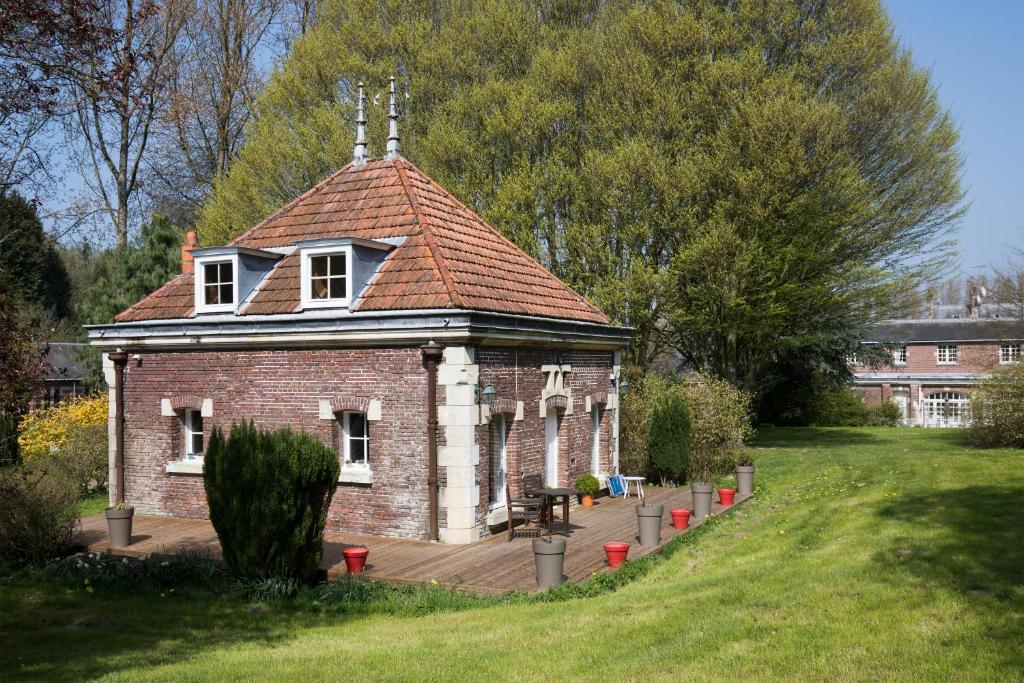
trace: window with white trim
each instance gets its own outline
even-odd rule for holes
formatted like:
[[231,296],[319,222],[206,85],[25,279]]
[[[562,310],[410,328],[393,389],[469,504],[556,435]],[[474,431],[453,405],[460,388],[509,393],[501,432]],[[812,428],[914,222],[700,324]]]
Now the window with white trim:
[[850,365],[859,365],[859,360],[857,353],[847,353],[846,356],[846,362]]
[[592,407],[592,420],[591,429],[592,433],[591,446],[591,473],[595,476],[599,474],[600,466],[600,408],[596,403]]
[[183,454],[185,460],[190,460],[201,459],[204,454],[204,443],[203,420],[201,411],[197,409],[185,409],[182,416],[183,424]]
[[1015,364],[1020,362],[1021,346],[1019,343],[1001,343],[999,351],[999,364]]
[[894,348],[893,354],[894,364],[898,366],[907,364],[907,345],[901,345]]
[[504,414],[497,414],[492,417],[491,423],[492,435],[490,454],[491,459],[490,468],[489,507],[494,508],[505,505],[505,494],[507,459],[507,422]]
[[350,304],[352,293],[351,288],[352,252],[350,248],[335,247],[304,248],[302,252],[301,273],[302,282],[301,289],[303,307],[344,307]]
[[226,312],[235,312],[238,300],[238,262],[235,256],[196,259],[195,270],[195,307],[197,313]]
[[958,346],[954,344],[940,344],[937,348],[937,363],[940,365],[955,365],[958,361]]
[[343,453],[344,465],[356,467],[369,467],[368,453],[369,437],[369,429],[365,413],[350,411],[345,411],[342,416],[343,440]]

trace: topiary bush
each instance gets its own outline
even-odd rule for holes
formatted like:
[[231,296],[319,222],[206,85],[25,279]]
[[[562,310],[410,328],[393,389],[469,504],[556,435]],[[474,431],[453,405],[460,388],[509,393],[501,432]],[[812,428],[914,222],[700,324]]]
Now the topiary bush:
[[600,491],[600,484],[597,478],[590,474],[584,474],[577,478],[575,483],[575,487],[581,496],[594,496]]
[[650,471],[665,485],[670,481],[678,481],[685,480],[688,462],[688,454],[691,436],[691,418],[689,410],[681,397],[673,394],[666,394],[655,405],[651,416],[647,438],[647,445]]
[[272,432],[257,429],[251,421],[233,425],[228,438],[224,438],[219,428],[214,429],[205,453],[204,484],[212,523],[218,535],[227,567],[236,577],[249,579],[289,578],[306,581],[315,573],[321,561],[323,535],[329,506],[337,485],[340,466],[336,454],[321,442],[305,433],[295,434],[286,429]]

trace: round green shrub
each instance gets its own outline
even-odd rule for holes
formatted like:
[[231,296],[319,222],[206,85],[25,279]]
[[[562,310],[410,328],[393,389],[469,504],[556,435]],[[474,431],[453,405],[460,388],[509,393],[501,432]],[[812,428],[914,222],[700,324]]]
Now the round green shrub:
[[655,406],[651,416],[647,442],[651,472],[665,484],[671,480],[685,480],[688,461],[688,453],[691,436],[691,416],[686,404],[680,396],[670,394],[664,396]]
[[321,561],[323,535],[329,506],[337,485],[340,464],[334,452],[318,440],[304,433],[295,434],[286,429],[273,432],[259,430],[250,421],[233,425],[226,441],[218,428],[214,430],[205,454],[204,483],[212,523],[218,535],[227,567],[236,577],[250,579],[289,578],[304,580],[315,574]]
[[588,495],[592,496],[597,494],[600,489],[599,481],[592,474],[584,474],[576,479],[575,486],[580,495]]

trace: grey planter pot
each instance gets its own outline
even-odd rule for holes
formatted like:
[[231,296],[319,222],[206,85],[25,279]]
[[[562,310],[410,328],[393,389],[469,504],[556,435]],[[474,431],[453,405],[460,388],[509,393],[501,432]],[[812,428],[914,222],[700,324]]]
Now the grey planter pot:
[[700,523],[704,522],[710,513],[713,495],[713,487],[712,483],[706,482],[692,482],[691,489],[693,501],[693,516],[696,522]]
[[656,546],[660,544],[662,520],[664,508],[662,504],[654,505],[636,505],[636,512],[639,530],[640,545],[651,546]]
[[108,529],[112,547],[128,547],[131,543],[131,536],[134,508],[130,507],[123,510],[108,508],[104,511],[108,524]]
[[546,538],[537,538],[532,541],[532,547],[534,553],[538,586],[542,591],[560,585],[563,581],[563,575],[566,539],[558,537]]
[[753,487],[753,479],[755,467],[754,465],[745,466],[737,465],[736,469],[737,491],[738,495],[748,495],[752,493]]

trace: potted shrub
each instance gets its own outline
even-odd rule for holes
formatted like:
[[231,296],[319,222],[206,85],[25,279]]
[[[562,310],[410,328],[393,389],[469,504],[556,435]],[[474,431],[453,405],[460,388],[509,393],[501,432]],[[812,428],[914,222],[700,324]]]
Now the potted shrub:
[[131,535],[134,511],[134,507],[128,507],[123,500],[112,507],[106,508],[105,513],[108,524],[108,530],[112,547],[128,547],[131,543]]
[[543,590],[560,585],[563,580],[564,561],[566,542],[565,538],[548,536],[533,539],[532,546],[535,558],[536,576],[539,588]]
[[593,503],[593,497],[599,492],[599,482],[596,477],[590,474],[585,474],[576,479],[575,486],[580,496],[580,500],[583,507],[588,508],[592,507]]
[[624,542],[610,542],[604,544],[603,547],[606,553],[607,561],[610,568],[618,568],[627,558],[629,548],[629,544]]
[[743,453],[739,459],[735,471],[737,483],[737,492],[741,495],[748,495],[752,493],[753,488],[754,464],[749,454]]

